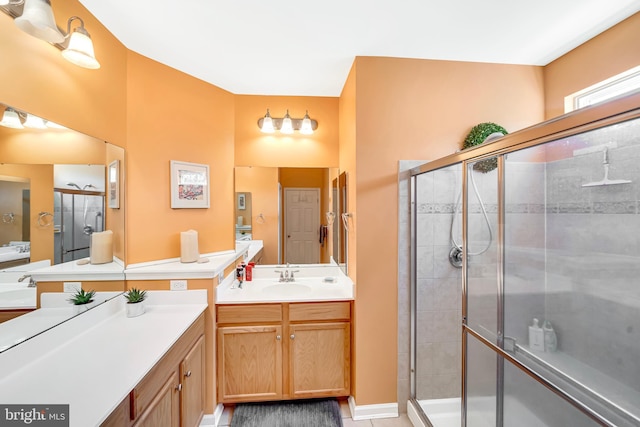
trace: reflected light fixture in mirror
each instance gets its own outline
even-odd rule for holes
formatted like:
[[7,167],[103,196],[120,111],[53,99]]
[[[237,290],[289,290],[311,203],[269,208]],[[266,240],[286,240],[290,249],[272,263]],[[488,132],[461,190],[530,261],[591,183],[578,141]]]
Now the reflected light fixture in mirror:
[[24,127],[34,129],[46,129],[47,127],[44,120],[41,118],[32,114],[27,114],[26,120],[25,121],[23,125]]
[[10,108],[6,108],[3,114],[2,120],[0,121],[0,125],[8,128],[19,129],[23,129],[24,127],[20,119],[19,115],[14,109]]
[[282,118],[272,117],[268,108],[265,116],[258,119],[258,126],[263,133],[273,133],[277,130],[284,134],[291,134],[298,130],[301,134],[310,135],[318,128],[318,121],[310,118],[307,111],[302,119],[292,118],[289,114],[288,108],[284,117]]

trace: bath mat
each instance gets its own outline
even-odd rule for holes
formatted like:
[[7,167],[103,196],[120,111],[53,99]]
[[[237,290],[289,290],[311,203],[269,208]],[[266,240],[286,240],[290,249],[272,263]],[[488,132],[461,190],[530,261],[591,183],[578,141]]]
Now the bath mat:
[[314,399],[312,400],[300,400],[276,402],[249,403],[237,404],[232,415],[231,427],[343,427],[339,402],[335,399]]

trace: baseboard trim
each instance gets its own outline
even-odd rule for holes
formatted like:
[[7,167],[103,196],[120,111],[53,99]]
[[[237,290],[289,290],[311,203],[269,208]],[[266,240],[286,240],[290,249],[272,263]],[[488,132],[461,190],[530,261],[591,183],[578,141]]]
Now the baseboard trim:
[[224,405],[220,403],[216,407],[213,414],[205,414],[199,426],[202,427],[217,426],[221,418],[224,411]]
[[391,403],[368,405],[356,405],[355,399],[353,396],[349,396],[348,401],[352,419],[355,421],[371,419],[386,418],[394,418],[399,416],[398,402]]

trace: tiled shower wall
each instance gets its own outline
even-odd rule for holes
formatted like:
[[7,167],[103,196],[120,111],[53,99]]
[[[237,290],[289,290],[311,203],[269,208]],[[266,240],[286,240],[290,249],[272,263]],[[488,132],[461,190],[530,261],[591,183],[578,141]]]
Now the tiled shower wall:
[[[460,203],[459,198],[461,173],[459,164],[451,168],[417,176],[417,231],[416,235],[417,253],[417,309],[416,318],[417,340],[416,377],[416,396],[419,400],[443,398],[460,396],[461,372],[461,270],[449,264],[448,255],[451,248],[450,239],[451,222],[457,205],[458,212],[454,229],[457,234],[456,240],[461,243],[460,224]],[[409,396],[409,322],[410,310],[409,291],[410,247],[409,220],[410,216],[409,175],[404,168],[424,163],[400,162],[400,188],[399,297],[400,332],[399,337],[399,400],[403,406]]]
[[547,257],[546,269],[548,277],[547,286],[546,316],[556,325],[560,350],[575,359],[640,392],[640,369],[637,356],[640,352],[640,292],[638,288],[640,273],[640,119],[634,120],[573,137],[571,143],[593,146],[614,142],[617,146],[609,150],[609,179],[629,179],[632,183],[592,187],[581,187],[585,183],[599,181],[604,177],[603,156],[601,152],[568,157],[561,160],[547,163]]

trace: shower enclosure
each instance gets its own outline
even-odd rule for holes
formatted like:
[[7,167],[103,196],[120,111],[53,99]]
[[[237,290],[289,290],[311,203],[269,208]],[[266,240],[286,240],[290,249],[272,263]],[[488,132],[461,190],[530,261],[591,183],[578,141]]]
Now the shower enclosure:
[[83,190],[54,189],[54,264],[66,262],[89,257],[90,237],[93,232],[104,231],[104,214],[105,196],[103,192]]
[[489,144],[414,168],[411,176],[412,282],[412,340],[410,416],[414,423],[437,427],[456,426],[578,427],[589,426],[640,426],[640,237],[640,96],[625,98],[525,130]]

